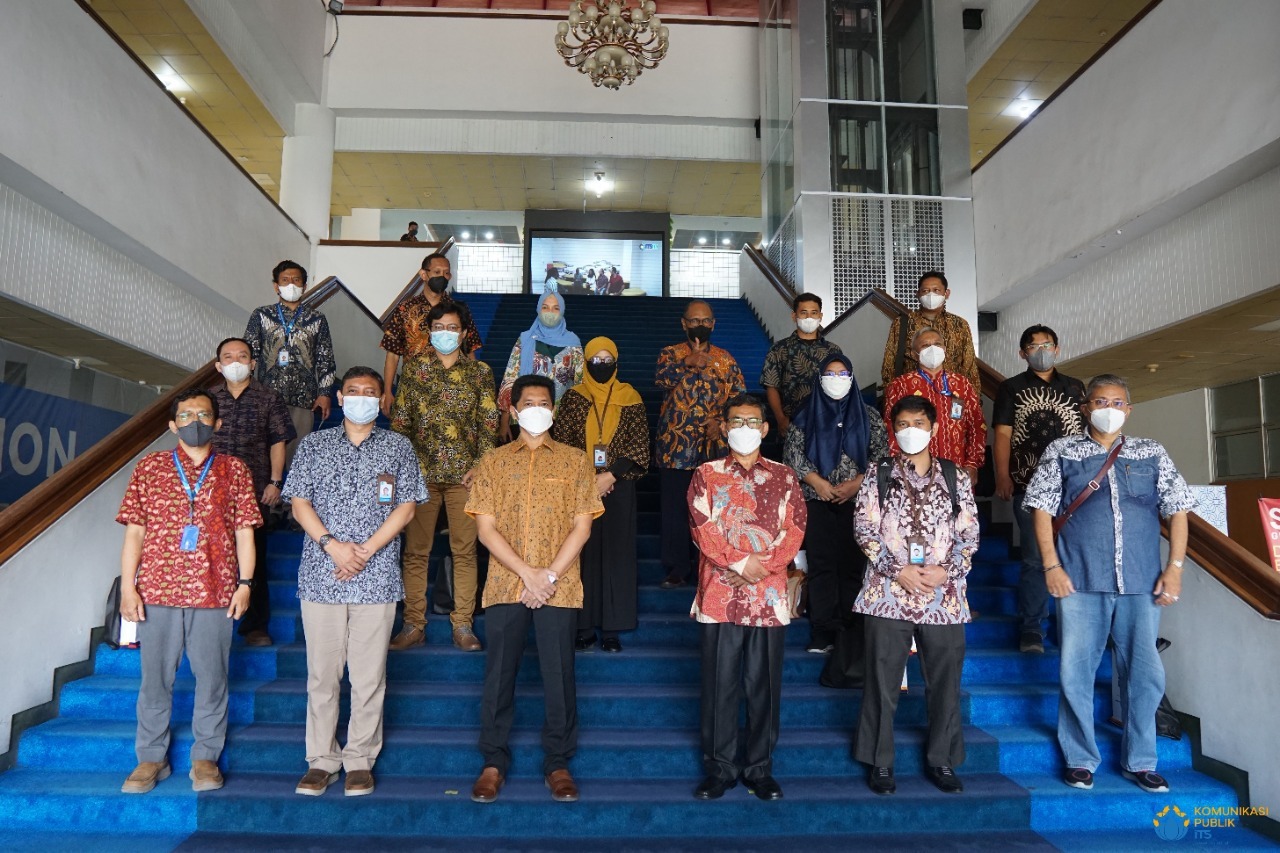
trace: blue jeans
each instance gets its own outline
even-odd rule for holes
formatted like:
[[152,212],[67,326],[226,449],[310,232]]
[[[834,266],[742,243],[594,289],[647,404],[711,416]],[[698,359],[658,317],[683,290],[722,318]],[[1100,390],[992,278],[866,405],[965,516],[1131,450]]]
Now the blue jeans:
[[1165,673],[1156,648],[1160,611],[1151,593],[1127,594],[1079,592],[1058,600],[1061,647],[1058,739],[1068,767],[1095,771],[1101,761],[1094,733],[1094,690],[1097,671],[1109,634],[1115,642],[1115,658],[1124,719],[1121,758],[1124,769],[1134,772],[1155,771],[1157,762],[1155,714],[1165,689]]
[[1049,599],[1038,542],[1035,536],[1031,512],[1023,508],[1024,492],[1014,492],[1012,506],[1019,533],[1019,539],[1022,556],[1021,570],[1018,588],[1017,601],[1021,633],[1034,633],[1044,637],[1044,623],[1048,616],[1048,603]]

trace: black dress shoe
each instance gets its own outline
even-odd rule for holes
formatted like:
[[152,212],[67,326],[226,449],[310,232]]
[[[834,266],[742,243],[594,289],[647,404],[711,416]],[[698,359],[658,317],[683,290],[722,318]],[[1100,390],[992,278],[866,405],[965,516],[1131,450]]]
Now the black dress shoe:
[[893,769],[888,767],[872,767],[868,776],[868,785],[872,792],[879,795],[888,795],[896,792],[896,783],[894,777]]
[[737,779],[725,779],[708,775],[696,788],[694,794],[695,799],[704,800],[709,800],[721,798],[727,790],[736,787]]
[[595,644],[596,638],[594,634],[588,637],[578,636],[575,640],[575,652],[581,652],[589,651]]
[[622,651],[622,647],[618,638],[614,637],[607,637],[602,640],[601,645],[602,651],[609,653],[617,653]]
[[781,787],[772,776],[765,776],[755,780],[744,780],[744,784],[750,789],[758,799],[766,801],[780,800],[784,797]]
[[951,767],[947,766],[926,767],[926,775],[943,793],[959,793],[963,791],[963,785],[961,781],[956,775]]
[[672,589],[684,586],[685,582],[684,579],[674,576],[668,576],[658,585],[663,589]]

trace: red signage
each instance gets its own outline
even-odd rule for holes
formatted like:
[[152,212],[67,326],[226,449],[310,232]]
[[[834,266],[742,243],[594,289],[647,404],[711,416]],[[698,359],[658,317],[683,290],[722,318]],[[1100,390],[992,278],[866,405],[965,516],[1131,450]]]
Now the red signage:
[[1267,548],[1273,568],[1280,573],[1280,499],[1270,498],[1259,498],[1259,505]]

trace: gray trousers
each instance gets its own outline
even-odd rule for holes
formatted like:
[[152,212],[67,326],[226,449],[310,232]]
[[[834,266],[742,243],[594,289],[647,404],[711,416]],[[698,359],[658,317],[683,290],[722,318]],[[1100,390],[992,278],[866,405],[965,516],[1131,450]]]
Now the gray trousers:
[[233,625],[224,608],[182,608],[146,605],[145,620],[138,625],[138,636],[141,649],[141,683],[136,707],[137,723],[135,750],[139,762],[163,762],[168,754],[175,676],[185,650],[196,683],[192,719],[193,745],[190,759],[218,761],[225,743],[228,705],[228,663]]

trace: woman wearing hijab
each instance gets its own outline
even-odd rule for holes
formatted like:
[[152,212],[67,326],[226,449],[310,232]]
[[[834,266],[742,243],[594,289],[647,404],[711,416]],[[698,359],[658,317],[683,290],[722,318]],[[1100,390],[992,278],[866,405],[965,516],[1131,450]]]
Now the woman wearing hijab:
[[552,430],[552,439],[584,450],[596,473],[596,487],[606,511],[593,522],[590,537],[580,555],[584,599],[578,622],[577,651],[586,651],[596,643],[596,629],[601,631],[601,650],[620,653],[619,631],[633,630],[637,624],[636,483],[646,472],[650,451],[647,417],[641,398],[632,386],[617,380],[617,348],[613,341],[601,336],[589,341],[585,350],[589,357],[583,382],[566,392],[559,404]]
[[540,299],[537,318],[528,330],[521,334],[511,353],[499,390],[498,403],[501,412],[499,434],[506,439],[510,438],[511,389],[516,379],[523,375],[536,374],[552,379],[555,385],[555,398],[557,403],[568,389],[581,383],[583,378],[583,353],[580,340],[577,335],[569,331],[565,322],[562,298],[556,293],[546,293]]
[[793,420],[784,441],[784,460],[799,477],[809,513],[804,542],[808,565],[808,602],[811,637],[807,650],[814,653],[830,653],[838,630],[852,619],[852,608],[860,589],[866,559],[854,540],[855,497],[868,466],[889,453],[883,419],[862,400],[849,358],[841,354],[832,356],[815,377],[813,391]]

